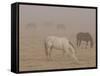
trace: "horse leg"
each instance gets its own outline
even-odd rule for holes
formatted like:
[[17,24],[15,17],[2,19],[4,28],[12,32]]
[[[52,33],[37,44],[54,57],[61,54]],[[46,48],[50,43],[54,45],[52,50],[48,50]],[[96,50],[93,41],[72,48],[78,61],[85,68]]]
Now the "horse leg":
[[86,41],[86,45],[85,48],[89,47],[88,46],[88,41]]
[[78,39],[77,42],[77,48],[79,46],[78,43]]
[[79,48],[81,44],[81,40],[79,40]]
[[49,59],[50,61],[50,50],[51,52],[50,47],[48,47],[47,50],[47,57],[46,55],[48,61]]
[[49,59],[51,59],[51,55],[53,47],[51,46],[48,53]]
[[51,60],[51,56],[52,48],[53,48],[52,45],[49,45],[47,49],[47,59],[50,60]]
[[50,47],[45,41],[45,52],[47,60],[49,59],[49,53]]

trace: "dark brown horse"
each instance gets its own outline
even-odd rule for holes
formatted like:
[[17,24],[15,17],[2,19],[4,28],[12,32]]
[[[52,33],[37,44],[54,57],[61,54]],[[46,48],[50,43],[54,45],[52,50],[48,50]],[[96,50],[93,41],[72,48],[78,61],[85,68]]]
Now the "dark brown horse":
[[80,32],[79,34],[78,32],[76,39],[77,37],[77,46],[79,47],[80,46],[82,41],[85,41],[86,43],[86,48],[88,46],[88,42],[90,42],[90,46],[92,49],[93,45],[93,41],[92,37],[88,32],[86,33]]

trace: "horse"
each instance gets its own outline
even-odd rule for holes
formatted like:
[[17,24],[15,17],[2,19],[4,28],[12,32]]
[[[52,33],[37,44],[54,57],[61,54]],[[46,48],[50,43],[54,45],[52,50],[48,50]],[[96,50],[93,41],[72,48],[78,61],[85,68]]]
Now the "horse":
[[45,44],[44,42],[45,48],[45,52],[48,59],[52,58],[51,57],[51,56],[52,49],[61,50],[63,53],[64,55],[66,53],[70,55],[71,57],[72,55],[72,57],[75,61],[79,63],[79,61],[77,57],[76,56],[75,51],[75,47],[74,46],[67,38],[63,37],[52,36],[48,36],[45,40]]
[[90,46],[92,49],[93,45],[93,41],[92,37],[88,32],[86,33],[81,32],[76,35],[77,43],[77,47],[80,47],[82,41],[85,41],[86,43],[86,48],[88,46],[88,42],[90,42]]

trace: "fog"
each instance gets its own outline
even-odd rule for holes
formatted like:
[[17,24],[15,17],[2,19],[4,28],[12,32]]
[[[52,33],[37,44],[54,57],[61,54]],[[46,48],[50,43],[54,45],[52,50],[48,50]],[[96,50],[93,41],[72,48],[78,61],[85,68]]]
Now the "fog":
[[[20,43],[20,58],[22,61],[20,63],[21,66],[26,65],[20,69],[24,70],[22,69],[24,68],[25,69],[29,68],[30,69],[29,67],[25,68],[24,67],[28,65],[29,64],[25,64],[29,61],[23,61],[26,59],[30,60],[31,58],[33,61],[33,63],[29,65],[30,66],[35,65],[34,62],[34,55],[37,59],[37,57],[43,58],[44,56],[44,52],[41,52],[44,50],[43,43],[43,42],[47,36],[51,36],[52,35],[60,37],[65,37],[72,41],[75,45],[76,39],[76,34],[80,32],[89,32],[93,38],[95,43],[96,19],[96,10],[94,9],[77,8],[61,7],[44,6],[28,5],[27,5],[20,5],[19,12],[19,19],[20,25],[19,23]],[[53,66],[50,63],[50,66],[49,63],[44,61],[48,65],[47,67]],[[90,52],[89,52],[86,54],[85,53],[83,54],[88,56],[87,54],[90,54]],[[82,51],[80,51],[79,54],[79,55],[83,56],[80,53],[82,53]],[[52,62],[54,63],[53,65],[55,65],[56,62]],[[93,56],[94,60],[95,59],[94,57],[96,56]],[[93,66],[95,65],[90,65],[90,64],[88,65]],[[94,55],[95,55],[94,51],[93,54]],[[72,65],[67,64],[70,66]],[[85,58],[88,59],[88,58],[89,57]],[[81,58],[80,56],[79,58]],[[86,63],[85,65],[87,65]],[[78,65],[77,67],[79,67]],[[64,66],[65,68],[65,65]]]

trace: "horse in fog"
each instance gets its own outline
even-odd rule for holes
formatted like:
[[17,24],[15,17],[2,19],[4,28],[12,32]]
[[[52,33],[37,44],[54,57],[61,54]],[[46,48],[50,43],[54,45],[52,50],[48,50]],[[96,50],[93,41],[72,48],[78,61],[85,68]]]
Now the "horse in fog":
[[74,46],[67,38],[54,36],[50,36],[46,38],[45,41],[45,45],[44,43],[45,47],[45,52],[48,59],[52,58],[51,57],[52,48],[53,49],[57,49],[55,50],[60,51],[60,49],[63,53],[63,54],[67,53],[68,54],[77,62],[79,62],[79,61],[76,56],[75,51],[75,47]]
[[91,35],[89,34],[91,33],[85,33],[81,32],[77,34],[76,37],[77,41],[77,45],[79,48],[83,40],[85,43],[86,41],[86,48],[88,46],[88,42],[90,42],[90,46],[92,49],[93,45],[93,40]]

